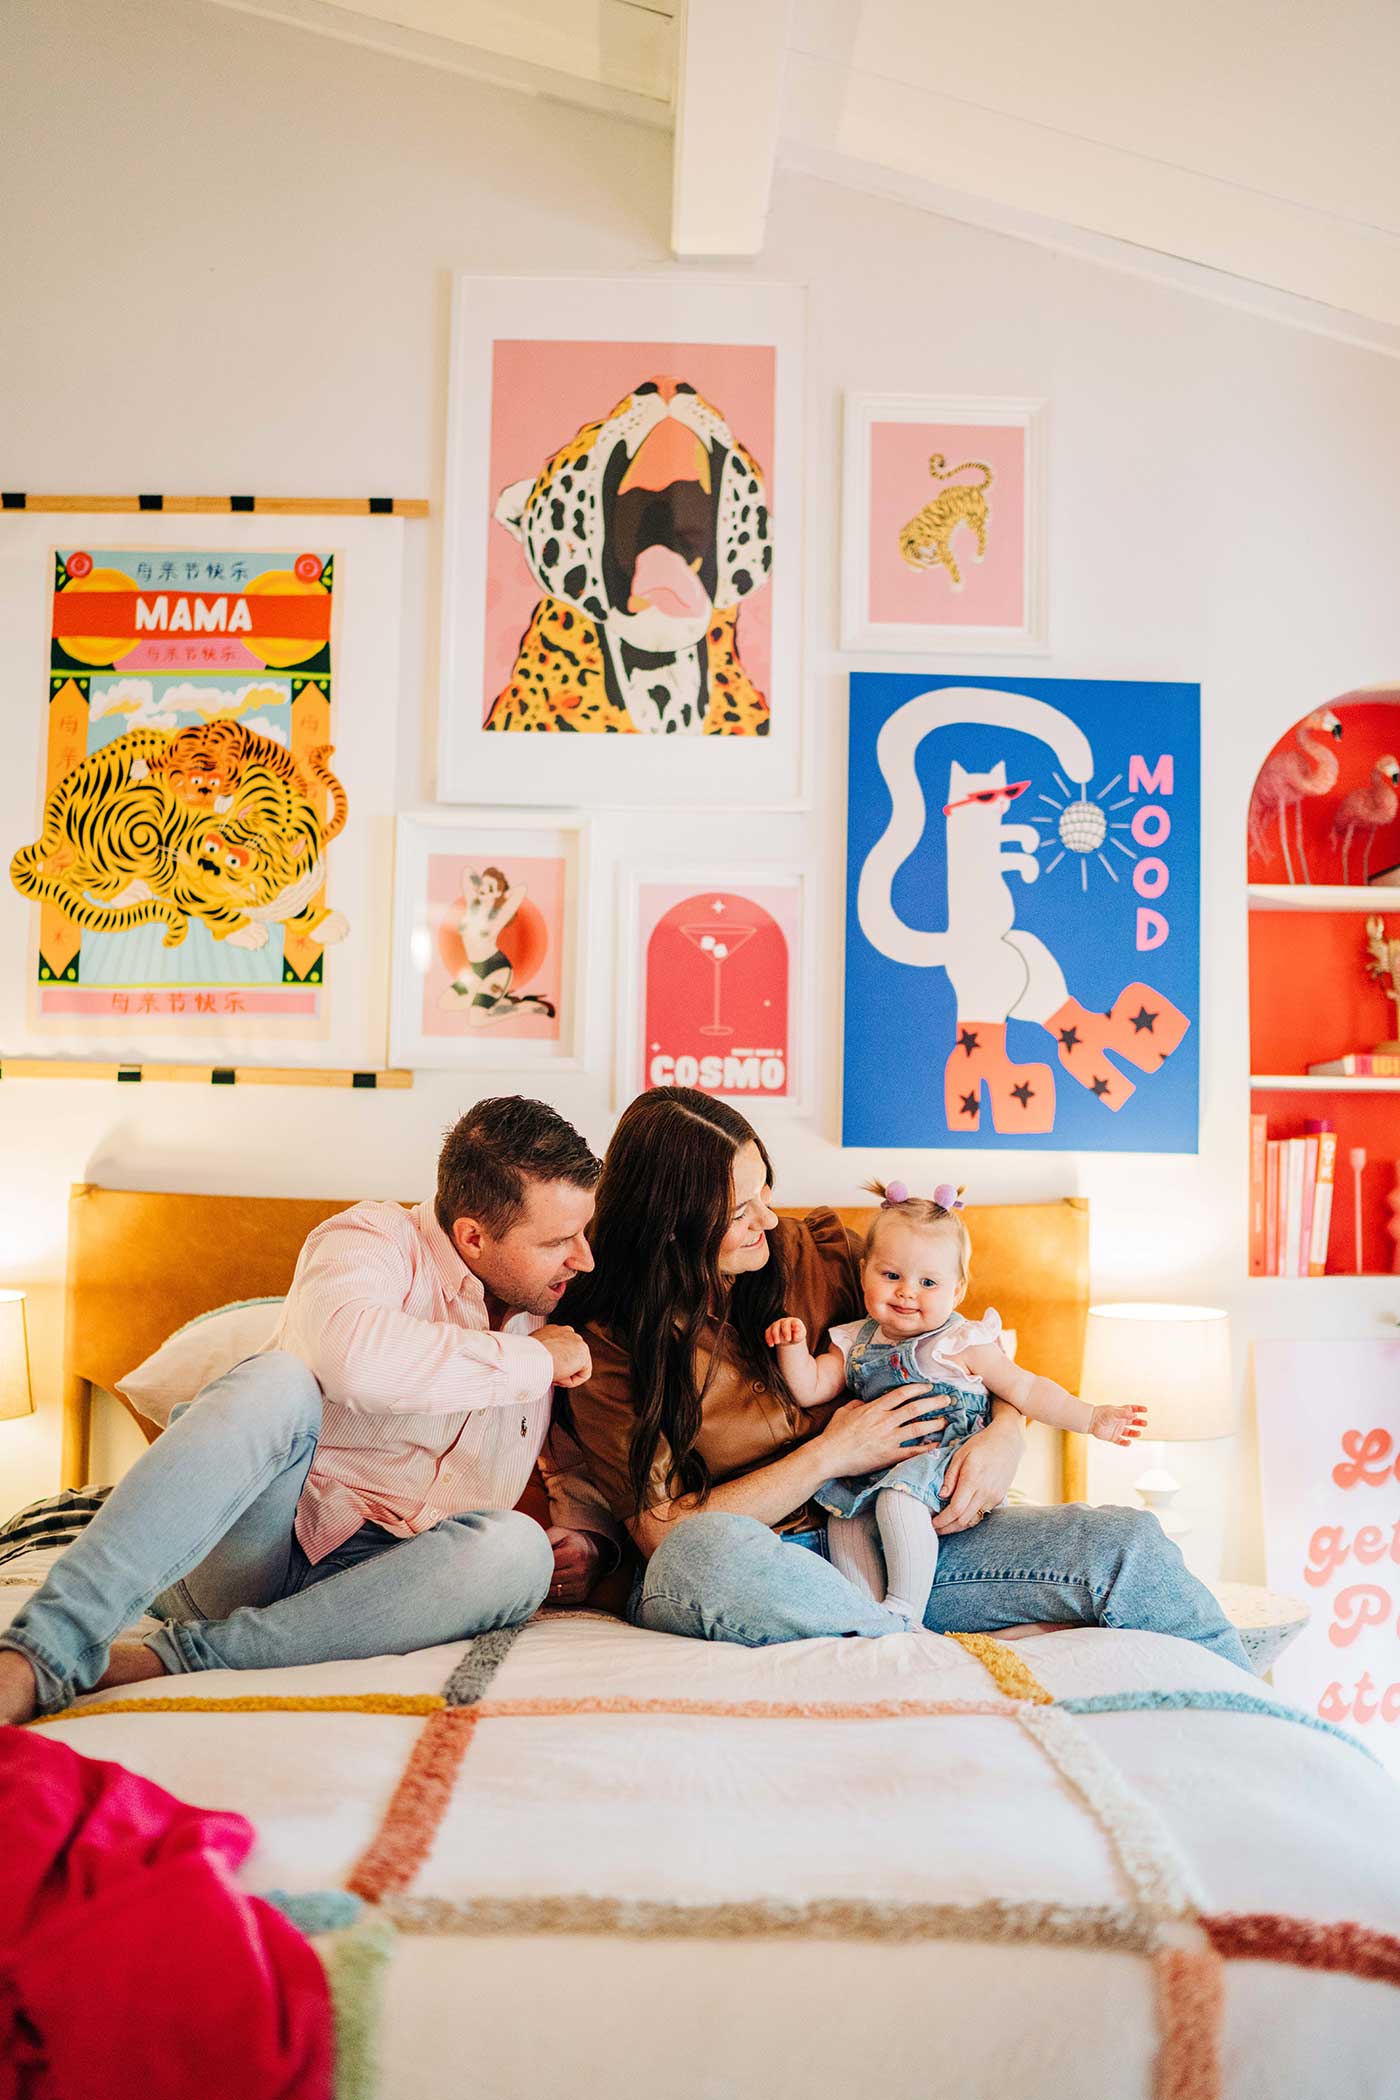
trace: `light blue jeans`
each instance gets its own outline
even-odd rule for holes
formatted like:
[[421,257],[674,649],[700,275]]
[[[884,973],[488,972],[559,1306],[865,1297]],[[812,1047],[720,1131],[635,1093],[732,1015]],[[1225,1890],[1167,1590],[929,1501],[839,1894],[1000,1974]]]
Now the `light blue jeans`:
[[[1051,1507],[1001,1506],[969,1530],[941,1537],[935,1580],[924,1622],[930,1631],[995,1633],[1009,1626],[1038,1622],[1142,1629],[1188,1639],[1247,1670],[1244,1648],[1211,1592],[1187,1570],[1180,1551],[1148,1511],[1076,1504]],[[881,1636],[893,1631],[889,1615],[846,1580],[828,1560],[825,1529],[781,1536],[751,1516],[711,1511],[679,1521],[653,1555],[628,1610],[633,1622],[653,1630],[752,1646],[832,1635]]]
[[412,1651],[527,1620],[546,1599],[554,1568],[551,1545],[540,1525],[516,1511],[465,1512],[405,1541],[370,1523],[313,1566],[293,1535],[297,1504],[316,1449],[321,1417],[321,1390],[308,1368],[287,1353],[250,1357],[171,1415],[171,1425],[114,1489],[107,1502],[0,1639],[0,1647],[22,1651],[36,1672],[40,1714],[58,1711],[103,1675],[113,1638],[149,1609],[167,1622],[146,1640],[170,1672],[281,1667]]

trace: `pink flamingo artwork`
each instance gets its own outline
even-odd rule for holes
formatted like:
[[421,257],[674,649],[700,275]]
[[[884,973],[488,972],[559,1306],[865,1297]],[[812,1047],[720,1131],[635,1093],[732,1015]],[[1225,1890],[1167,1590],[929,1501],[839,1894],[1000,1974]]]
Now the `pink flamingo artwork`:
[[1366,833],[1361,880],[1363,884],[1369,879],[1369,862],[1377,831],[1392,823],[1400,811],[1400,763],[1394,755],[1386,754],[1375,762],[1369,780],[1343,797],[1335,811],[1332,833],[1334,843],[1340,839],[1342,848],[1343,882],[1348,882],[1348,858],[1354,835],[1359,829]]
[[1311,881],[1304,848],[1301,807],[1304,800],[1327,794],[1336,783],[1340,765],[1338,754],[1326,739],[1341,740],[1343,724],[1329,708],[1314,710],[1295,729],[1296,750],[1279,750],[1266,761],[1256,779],[1249,807],[1249,847],[1257,855],[1266,852],[1264,825],[1267,818],[1274,815],[1288,883],[1296,881],[1289,850],[1288,810],[1294,811],[1297,850],[1304,883]]

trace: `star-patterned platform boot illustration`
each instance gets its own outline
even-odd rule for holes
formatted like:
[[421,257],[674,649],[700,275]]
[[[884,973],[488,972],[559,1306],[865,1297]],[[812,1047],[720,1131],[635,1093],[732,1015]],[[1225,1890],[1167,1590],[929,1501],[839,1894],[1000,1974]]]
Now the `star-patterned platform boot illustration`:
[[1043,1063],[1017,1064],[1008,1055],[1005,1044],[1006,1022],[959,1021],[957,1040],[944,1068],[945,1114],[949,1130],[975,1132],[979,1129],[983,1086],[989,1095],[993,1126],[1000,1135],[1043,1135],[1054,1128],[1055,1086],[1052,1069]]
[[1072,996],[1045,1018],[1044,1025],[1056,1038],[1059,1059],[1065,1070],[1109,1110],[1119,1110],[1137,1088],[1104,1054],[1110,1050],[1146,1073],[1156,1071],[1182,1042],[1190,1022],[1170,1001],[1143,982],[1133,982],[1122,991],[1107,1014],[1086,1009]]

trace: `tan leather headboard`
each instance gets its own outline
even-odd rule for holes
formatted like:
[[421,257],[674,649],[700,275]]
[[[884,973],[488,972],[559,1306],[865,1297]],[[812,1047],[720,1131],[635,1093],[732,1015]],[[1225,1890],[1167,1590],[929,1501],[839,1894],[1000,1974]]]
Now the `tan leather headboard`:
[[[92,1385],[114,1390],[118,1381],[188,1319],[231,1301],[286,1292],[302,1245],[314,1225],[348,1206],[344,1200],[225,1197],[107,1189],[80,1183],[70,1193],[65,1315],[63,1485],[81,1485],[86,1477]],[[1083,1198],[1051,1204],[972,1207],[965,1213],[973,1245],[972,1275],[965,1308],[972,1315],[992,1303],[1018,1334],[1020,1359],[1074,1390],[1078,1384],[1088,1299],[1088,1208]],[[874,1213],[871,1208],[842,1208],[842,1220],[863,1233]],[[137,1417],[144,1434],[155,1435],[154,1426]]]

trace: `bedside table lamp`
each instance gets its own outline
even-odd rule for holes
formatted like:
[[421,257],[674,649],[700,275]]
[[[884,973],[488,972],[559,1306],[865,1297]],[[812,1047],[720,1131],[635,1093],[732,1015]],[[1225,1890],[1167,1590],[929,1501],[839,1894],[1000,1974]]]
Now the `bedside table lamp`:
[[1224,1310],[1192,1305],[1127,1303],[1090,1306],[1080,1396],[1091,1404],[1140,1403],[1148,1409],[1145,1450],[1148,1468],[1133,1485],[1144,1506],[1155,1513],[1169,1537],[1181,1537],[1191,1527],[1172,1506],[1180,1484],[1166,1467],[1163,1443],[1222,1439],[1237,1433],[1238,1415],[1232,1375],[1229,1319]]
[[34,1412],[25,1317],[25,1293],[14,1289],[0,1289],[0,1420],[20,1418]]

